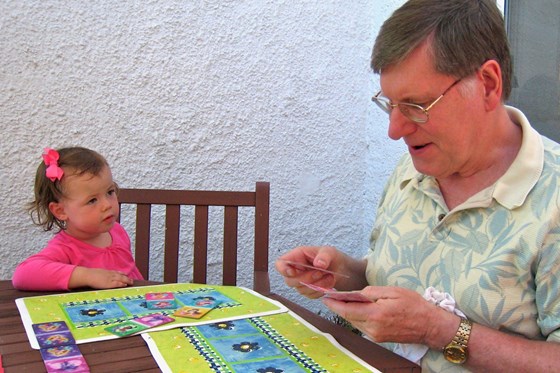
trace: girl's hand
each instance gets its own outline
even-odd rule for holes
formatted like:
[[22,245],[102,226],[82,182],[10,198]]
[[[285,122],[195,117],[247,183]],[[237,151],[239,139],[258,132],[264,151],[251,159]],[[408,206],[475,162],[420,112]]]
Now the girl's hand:
[[77,266],[74,270],[70,278],[69,284],[69,288],[89,287],[95,289],[101,289],[122,288],[133,284],[133,280],[123,273],[116,271],[97,268],[89,268]]

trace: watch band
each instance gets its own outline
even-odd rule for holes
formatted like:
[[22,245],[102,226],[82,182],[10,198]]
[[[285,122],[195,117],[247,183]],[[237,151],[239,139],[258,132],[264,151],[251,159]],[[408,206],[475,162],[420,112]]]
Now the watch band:
[[472,324],[469,320],[465,318],[461,318],[461,321],[458,329],[456,334],[453,339],[453,341],[457,344],[458,344],[464,348],[467,348],[468,342],[470,335]]
[[444,357],[449,361],[456,364],[463,364],[467,360],[468,354],[467,350],[468,344],[469,339],[472,327],[472,323],[466,318],[461,318],[461,320],[457,331],[451,342],[443,349]]

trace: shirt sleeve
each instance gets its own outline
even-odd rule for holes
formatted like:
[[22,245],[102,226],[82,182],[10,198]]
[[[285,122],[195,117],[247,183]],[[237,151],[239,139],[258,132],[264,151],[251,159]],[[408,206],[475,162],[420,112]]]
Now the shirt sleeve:
[[556,229],[548,235],[545,244],[541,252],[535,277],[536,293],[535,298],[538,310],[538,316],[537,321],[543,335],[549,341],[560,342],[560,287],[559,283],[560,275],[560,251],[558,242],[560,242],[560,235]]
[[76,265],[72,264],[70,259],[64,249],[64,245],[59,242],[57,234],[42,251],[28,258],[16,267],[12,280],[13,285],[16,289],[23,290],[42,291],[67,290],[70,277]]

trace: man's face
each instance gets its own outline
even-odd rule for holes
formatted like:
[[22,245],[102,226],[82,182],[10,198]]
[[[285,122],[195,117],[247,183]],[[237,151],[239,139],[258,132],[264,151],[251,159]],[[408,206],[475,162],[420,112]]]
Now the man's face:
[[[433,176],[439,179],[457,175],[466,176],[476,172],[481,150],[479,145],[480,137],[478,129],[482,123],[479,114],[483,111],[482,100],[476,96],[478,87],[476,80],[466,78],[451,88],[429,111],[428,123],[418,124],[409,119],[396,107],[390,114],[389,137],[394,140],[403,139],[407,146],[415,167],[421,173]],[[383,95],[394,103],[407,102],[417,104],[425,108],[438,98],[457,78],[436,72],[427,49],[428,44],[424,43],[411,53],[403,62],[385,69],[380,76]],[[469,94],[462,94],[460,90],[466,84],[472,85],[468,90]]]

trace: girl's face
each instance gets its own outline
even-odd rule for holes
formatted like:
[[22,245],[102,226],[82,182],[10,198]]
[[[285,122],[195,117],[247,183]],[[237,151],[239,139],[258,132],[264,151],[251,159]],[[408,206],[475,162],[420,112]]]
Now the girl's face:
[[64,195],[59,202],[51,202],[48,207],[56,217],[66,223],[66,232],[72,236],[83,241],[92,241],[96,239],[102,234],[107,232],[111,229],[118,217],[119,209],[115,186],[109,167],[104,167],[97,177],[90,174],[77,175],[70,172],[73,170],[66,170],[63,182],[63,189]]

